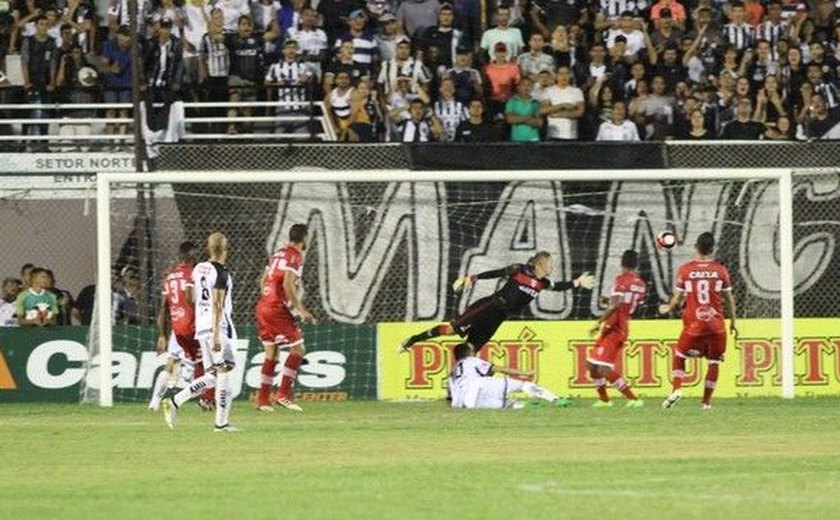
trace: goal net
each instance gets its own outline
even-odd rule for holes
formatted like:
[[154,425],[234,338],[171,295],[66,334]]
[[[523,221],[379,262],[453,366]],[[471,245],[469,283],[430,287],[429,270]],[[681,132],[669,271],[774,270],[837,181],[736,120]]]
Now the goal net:
[[[455,294],[450,285],[456,277],[524,261],[540,249],[555,255],[554,279],[569,279],[587,270],[596,276],[595,290],[541,294],[508,328],[489,354],[503,361],[534,366],[526,345],[537,344],[546,382],[574,394],[584,392],[588,381],[575,368],[590,339],[585,333],[600,313],[625,249],[636,249],[641,255],[641,273],[648,285],[648,299],[637,311],[625,357],[627,375],[652,395],[662,395],[668,380],[670,352],[679,332],[677,317],[659,318],[656,306],[671,295],[676,267],[691,258],[697,235],[711,231],[717,240],[717,256],[732,272],[741,330],[739,341],[729,343],[734,394],[793,395],[793,372],[806,370],[793,349],[792,294],[816,296],[797,301],[797,316],[822,317],[831,312],[821,298],[833,290],[825,285],[838,261],[826,251],[834,248],[837,222],[808,213],[810,207],[837,209],[837,175],[803,179],[792,190],[790,173],[775,170],[731,171],[601,172],[180,172],[133,175],[100,174],[98,195],[100,260],[97,281],[103,305],[90,331],[90,373],[81,398],[87,402],[145,401],[164,358],[154,352],[161,283],[184,239],[203,246],[209,233],[222,230],[230,239],[229,266],[234,279],[234,319],[239,334],[233,392],[245,399],[258,389],[263,356],[253,317],[260,277],[270,253],[285,242],[292,223],[309,223],[312,241],[303,272],[304,301],[319,323],[304,328],[308,363],[303,367],[296,388],[298,398],[333,400],[439,396],[446,373],[446,339],[440,343],[442,350],[422,349],[415,355],[398,357],[399,339],[437,321],[448,319],[496,288],[498,281],[480,281],[464,294]],[[663,252],[653,246],[657,232],[673,230],[680,244]],[[134,205],[108,203],[126,190],[135,190]],[[113,358],[111,376],[98,370],[102,359]],[[794,270],[793,216],[797,217]],[[111,381],[112,391],[103,390],[102,381]],[[752,378],[761,375],[761,393]]]

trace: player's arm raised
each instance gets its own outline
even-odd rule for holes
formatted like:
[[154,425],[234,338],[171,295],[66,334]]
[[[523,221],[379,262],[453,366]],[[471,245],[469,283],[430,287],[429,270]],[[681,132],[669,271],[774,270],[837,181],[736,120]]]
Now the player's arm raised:
[[315,317],[305,308],[300,300],[297,288],[298,275],[293,271],[287,270],[284,275],[283,280],[283,288],[288,302],[292,304],[293,308],[297,311],[301,319],[305,323],[315,323]]
[[684,295],[682,291],[676,290],[675,291],[668,303],[661,304],[658,310],[661,315],[667,315],[675,309],[679,307],[682,303]]
[[511,267],[497,269],[483,272],[478,274],[466,275],[455,280],[453,284],[453,289],[455,292],[459,292],[464,289],[468,288],[478,279],[493,279],[502,277],[508,274],[511,268]]
[[732,334],[736,337],[738,336],[738,330],[736,324],[736,303],[733,295],[731,290],[727,291],[724,291],[723,294],[724,301],[730,317],[730,330]]
[[617,310],[619,306],[622,301],[622,296],[619,294],[615,294],[610,297],[608,306],[606,310],[602,316],[597,320],[595,325],[590,331],[590,335],[594,336],[599,332],[601,328],[603,323],[607,321]]
[[588,272],[583,272],[582,274],[570,281],[564,280],[559,280],[552,283],[550,290],[557,291],[565,291],[579,287],[590,290],[594,287],[594,276]]

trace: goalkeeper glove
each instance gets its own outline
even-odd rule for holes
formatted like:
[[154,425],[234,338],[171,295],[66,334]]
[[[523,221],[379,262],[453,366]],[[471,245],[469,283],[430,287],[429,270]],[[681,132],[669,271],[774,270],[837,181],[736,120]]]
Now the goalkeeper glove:
[[594,276],[588,272],[584,272],[577,278],[573,282],[576,287],[581,287],[588,290],[592,289],[594,285]]
[[455,280],[452,287],[455,292],[460,292],[464,289],[469,288],[472,284],[475,278],[471,275],[466,275]]

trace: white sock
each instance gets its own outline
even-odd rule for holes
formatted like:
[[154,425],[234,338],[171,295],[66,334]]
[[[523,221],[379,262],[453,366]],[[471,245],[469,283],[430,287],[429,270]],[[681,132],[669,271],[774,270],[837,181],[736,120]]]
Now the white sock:
[[176,394],[173,399],[176,405],[179,407],[192,398],[198,396],[205,390],[209,388],[213,388],[216,384],[216,376],[210,372],[198,379],[194,380],[192,384],[186,387]]
[[531,397],[539,398],[548,401],[555,401],[559,398],[549,391],[531,382],[524,382],[522,387],[522,391]]
[[170,374],[166,370],[162,370],[157,376],[154,384],[151,399],[148,407],[156,410],[159,406],[161,401],[167,390],[168,383],[170,378]]
[[216,380],[215,395],[216,406],[215,415],[216,426],[226,426],[229,422],[229,418],[231,405],[232,395],[229,385],[228,372],[218,373]]

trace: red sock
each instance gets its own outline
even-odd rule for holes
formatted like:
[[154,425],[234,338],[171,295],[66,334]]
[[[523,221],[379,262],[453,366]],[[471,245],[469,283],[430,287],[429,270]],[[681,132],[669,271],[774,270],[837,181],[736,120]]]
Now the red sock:
[[709,363],[706,376],[703,400],[703,404],[710,404],[711,398],[715,388],[719,372],[719,365],[716,363]]
[[601,377],[597,370],[593,369],[590,369],[590,376],[592,380],[596,387],[596,389],[599,399],[604,402],[608,402],[609,400],[605,384],[605,379]]
[[685,358],[676,355],[675,352],[672,364],[672,387],[673,391],[681,390],[682,383],[685,376]]
[[606,375],[606,379],[629,400],[636,400],[637,398],[631,389],[629,384],[620,374],[613,370],[612,370]]
[[[202,360],[197,360],[194,365],[194,380],[196,380],[203,376],[205,373]],[[201,396],[204,399],[210,402],[215,402],[215,390],[211,388],[204,391]]]
[[278,392],[278,398],[282,398],[289,399],[296,377],[297,373],[302,361],[302,356],[295,353],[290,353],[285,362],[280,386]]
[[276,364],[276,360],[272,359],[266,358],[262,364],[261,373],[261,382],[258,397],[258,406],[269,405],[269,397],[272,386],[275,373]]

